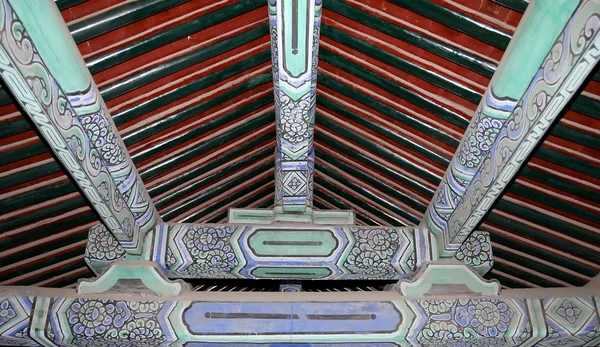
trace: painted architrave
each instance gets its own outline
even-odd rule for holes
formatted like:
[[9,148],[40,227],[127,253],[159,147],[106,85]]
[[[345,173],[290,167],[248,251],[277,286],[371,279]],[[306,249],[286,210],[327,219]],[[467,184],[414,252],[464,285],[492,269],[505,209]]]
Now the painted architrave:
[[[158,264],[169,278],[231,278],[309,280],[358,279],[393,279],[407,278],[424,264],[431,260],[432,237],[425,228],[411,227],[336,226],[294,223],[269,225],[213,224],[159,224],[156,229],[152,246],[152,261]],[[105,254],[119,254],[115,244],[110,248],[101,246],[107,244],[101,234],[95,241]],[[100,261],[97,266],[94,258],[87,259],[99,272],[109,263]],[[490,251],[478,256],[491,257]]]
[[[267,225],[229,224],[173,224],[157,224],[153,237],[150,260],[160,265],[169,278],[229,278],[301,280],[312,279],[400,279],[408,277],[428,262],[436,259],[435,241],[431,233],[421,227],[401,227],[305,224],[299,223],[282,223]],[[126,254],[110,233],[105,228],[92,228],[89,235],[85,260],[96,274],[102,274],[111,263],[126,259]],[[469,266],[480,275],[486,274],[494,263],[489,233],[477,231],[470,236],[455,255],[456,260]]]
[[269,20],[271,32],[271,44],[276,115],[276,134],[277,142],[275,164],[275,209],[282,212],[309,212],[312,207],[312,199],[314,160],[313,142],[317,76],[318,50],[322,0],[269,0]]
[[20,1],[2,0],[0,4],[0,69],[3,79],[27,115],[31,119],[58,159],[62,163],[106,226],[129,255],[135,256],[142,255],[145,237],[161,219],[132,161],[107,108],[55,4],[44,0]]
[[244,293],[242,301],[239,293],[186,293],[173,297],[164,297],[91,294],[80,296],[68,289],[0,287],[0,344],[27,346],[185,346],[189,347],[229,345],[246,346],[298,345],[309,346],[362,346],[371,344],[381,346],[597,346],[600,342],[600,327],[597,308],[600,303],[598,292],[581,288],[546,290],[507,291],[498,296],[404,297],[395,292],[318,293]]
[[[577,1],[536,1],[530,6],[480,104],[427,210],[421,225],[429,228],[437,236],[439,256],[451,257],[479,223],[523,165],[530,154],[561,113],[565,106],[584,81],[600,57],[600,43],[598,33],[600,26],[600,1],[596,0]],[[564,25],[553,41],[549,41],[547,36],[557,31],[543,25],[546,12],[552,25],[552,17]],[[551,43],[546,50],[530,43],[537,38]],[[552,15],[553,11],[562,11],[562,16]],[[530,64],[537,64],[537,68],[533,71]],[[526,73],[529,80],[521,76]],[[527,87],[522,86],[527,80]]]

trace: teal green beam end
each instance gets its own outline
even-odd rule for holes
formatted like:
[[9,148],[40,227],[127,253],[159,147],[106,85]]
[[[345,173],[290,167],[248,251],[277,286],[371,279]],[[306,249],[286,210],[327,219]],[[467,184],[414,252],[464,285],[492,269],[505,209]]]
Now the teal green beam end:
[[600,42],[598,38],[600,5],[600,0],[561,0],[553,1],[541,0],[532,2],[528,8],[500,63],[468,128],[427,210],[421,225],[429,228],[436,236],[439,258],[451,257],[481,221],[516,175],[534,149],[561,114],[568,102],[572,98],[600,58]]
[[21,106],[24,114],[32,120],[41,135],[97,213],[103,223],[119,242],[129,256],[143,257],[148,250],[144,243],[156,224],[162,221],[132,161],[107,108],[55,4],[51,1],[39,0],[22,1],[18,0],[5,0],[0,3],[0,71],[2,78]]

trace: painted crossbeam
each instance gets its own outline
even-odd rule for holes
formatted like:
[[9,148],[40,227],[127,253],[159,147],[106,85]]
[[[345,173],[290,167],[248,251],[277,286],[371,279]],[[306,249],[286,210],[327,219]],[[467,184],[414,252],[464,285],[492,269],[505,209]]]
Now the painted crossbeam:
[[[223,224],[159,224],[155,230],[150,260],[158,264],[169,278],[229,278],[318,280],[341,279],[399,279],[407,276],[431,260],[430,235],[425,228],[407,228],[354,226],[350,225],[340,226],[295,223],[265,225]],[[91,267],[99,273],[108,265],[117,260],[125,259],[125,255],[119,248],[118,243],[110,241],[111,234],[99,230],[89,236],[86,258]]]
[[245,346],[299,345],[308,346],[362,346],[366,345],[391,346],[594,346],[600,345],[600,327],[599,320],[600,292],[585,288],[569,288],[538,290],[507,290],[500,296],[424,297],[406,298],[395,292],[328,293],[243,293],[232,293],[190,292],[170,297],[142,297],[100,294],[81,296],[71,289],[0,287],[0,345],[39,346],[186,346],[190,347],[230,345]]
[[[386,279],[391,280],[405,278],[435,258],[435,242],[431,234],[425,228],[413,227],[373,227],[350,225],[334,225],[290,223],[264,225],[232,224],[160,224],[153,233],[152,250],[147,259],[157,263],[168,278],[235,278],[258,279],[318,280],[344,279]],[[97,274],[103,273],[105,268],[117,261],[131,259],[109,233],[103,228],[93,228],[89,234],[85,260]],[[493,262],[491,243],[488,233],[479,231],[472,234],[455,255],[455,259],[470,266],[482,276],[491,269]]]

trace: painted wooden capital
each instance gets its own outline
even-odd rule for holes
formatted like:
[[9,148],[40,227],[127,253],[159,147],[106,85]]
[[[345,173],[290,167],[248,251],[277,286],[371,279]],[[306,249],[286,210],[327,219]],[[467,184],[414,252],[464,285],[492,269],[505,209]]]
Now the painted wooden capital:
[[438,295],[447,296],[462,296],[466,295],[473,296],[494,296],[500,294],[500,283],[496,280],[485,280],[470,267],[461,262],[453,261],[434,261],[424,265],[412,279],[404,279],[399,281],[394,287],[400,294],[409,297],[434,296]]
[[29,117],[56,157],[61,162],[99,216],[101,220],[127,253],[138,256],[144,252],[143,245],[146,236],[161,219],[132,161],[107,108],[55,4],[51,1],[33,0],[29,1],[11,0],[1,0],[0,5],[0,71],[2,78],[24,111],[25,116]]
[[437,236],[439,257],[451,257],[478,225],[519,171],[533,151],[589,74],[600,58],[600,0],[558,0],[532,2],[520,24],[440,184],[427,210],[421,225],[426,226]]
[[77,294],[109,294],[132,295],[176,296],[193,289],[189,284],[181,280],[172,281],[168,280],[163,272],[156,263],[149,261],[140,261],[133,260],[129,261],[120,261],[114,263],[96,279],[82,280],[78,281],[77,290]]
[[317,74],[318,50],[322,0],[269,0],[269,21],[271,29],[271,44],[276,115],[276,132],[277,144],[275,158],[275,208],[284,212],[304,212],[312,207],[312,199],[314,160],[313,143]]

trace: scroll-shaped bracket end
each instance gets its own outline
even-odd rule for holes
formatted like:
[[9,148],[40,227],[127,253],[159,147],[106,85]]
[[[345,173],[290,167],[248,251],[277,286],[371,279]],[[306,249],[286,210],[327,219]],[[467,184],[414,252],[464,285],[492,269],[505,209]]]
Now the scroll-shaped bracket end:
[[500,283],[496,280],[485,280],[480,275],[467,265],[456,261],[435,261],[425,265],[411,280],[402,280],[395,284],[393,288],[404,296],[408,297],[440,295],[467,295],[494,296],[499,295],[501,290]]
[[80,280],[77,287],[78,294],[119,294],[142,295],[169,296],[175,296],[192,290],[191,286],[187,283],[181,280],[171,281],[167,278],[155,262],[145,261],[133,260],[131,261],[119,261],[114,263],[101,275],[95,279],[85,280]]

